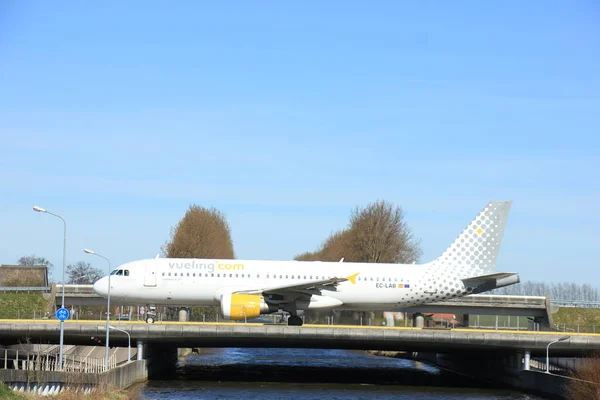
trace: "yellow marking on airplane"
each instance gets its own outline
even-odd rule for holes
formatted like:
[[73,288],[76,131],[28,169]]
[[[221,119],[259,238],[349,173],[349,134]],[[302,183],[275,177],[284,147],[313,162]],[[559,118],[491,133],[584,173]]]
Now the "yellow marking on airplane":
[[356,273],[345,278],[348,280],[353,284],[356,284],[356,277],[361,273],[358,273],[360,272]]
[[476,232],[479,234],[480,234],[484,231],[480,228],[478,228]]

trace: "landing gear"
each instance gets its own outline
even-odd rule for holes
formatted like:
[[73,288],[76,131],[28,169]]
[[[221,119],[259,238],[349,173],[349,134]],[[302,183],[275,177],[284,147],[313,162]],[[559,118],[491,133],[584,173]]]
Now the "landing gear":
[[289,317],[287,322],[288,324],[288,326],[302,326],[303,322],[302,318],[297,315],[293,315]]
[[155,322],[156,314],[156,305],[152,305],[152,304],[148,306],[148,311],[146,314],[146,323],[151,324]]

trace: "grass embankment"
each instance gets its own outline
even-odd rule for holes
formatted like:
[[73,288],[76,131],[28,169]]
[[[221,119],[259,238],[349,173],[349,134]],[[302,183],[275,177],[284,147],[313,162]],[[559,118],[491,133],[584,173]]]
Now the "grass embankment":
[[54,396],[44,396],[28,393],[15,392],[10,389],[0,382],[0,399],[5,400],[39,400],[43,399],[52,400],[136,400],[140,399],[140,387],[138,387],[126,390],[106,389],[107,390],[99,389],[88,395],[83,394],[79,392],[66,391]]
[[0,294],[0,319],[12,319],[19,318],[23,319],[28,318],[33,318],[35,313],[36,318],[41,318],[48,310],[49,302],[43,298],[42,294],[16,293],[12,293],[8,294]]
[[600,327],[600,308],[585,308],[565,307],[561,307],[557,312],[552,315],[553,321],[556,324],[564,324],[568,326],[578,325],[583,326],[594,326]]

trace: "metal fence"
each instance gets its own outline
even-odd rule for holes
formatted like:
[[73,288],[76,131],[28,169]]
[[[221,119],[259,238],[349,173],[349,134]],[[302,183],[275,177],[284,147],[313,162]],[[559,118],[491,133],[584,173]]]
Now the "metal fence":
[[[58,346],[53,346],[45,351],[36,351],[12,349],[3,349],[0,352],[1,357],[0,364],[0,369],[6,369],[38,371],[58,371]],[[100,373],[105,371],[105,359],[96,357],[67,356],[63,360],[64,367],[62,371],[69,372],[96,373]],[[116,368],[117,364],[114,353],[108,360],[108,369]],[[64,351],[75,346],[64,346]]]

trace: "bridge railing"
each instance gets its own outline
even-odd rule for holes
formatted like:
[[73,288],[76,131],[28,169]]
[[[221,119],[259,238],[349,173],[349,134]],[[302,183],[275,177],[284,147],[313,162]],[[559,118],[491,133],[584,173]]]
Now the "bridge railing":
[[0,311],[1,319],[16,319],[39,320],[45,320],[52,319],[56,320],[54,313],[50,313],[45,310],[29,310],[25,311],[17,309],[5,309]]
[[13,287],[7,286],[0,286],[0,293],[9,293],[20,292],[33,293],[31,292],[38,293],[46,293],[51,291],[51,287],[47,287],[41,286],[43,287],[27,286],[17,286]]
[[514,304],[537,305],[545,306],[546,301],[546,297],[542,296],[523,296],[501,295],[493,295],[475,294],[444,301],[443,303],[482,303],[505,304]]
[[551,304],[555,306],[567,307],[586,308],[600,308],[600,301],[587,301],[577,300],[555,299],[551,299]]
[[[11,349],[3,349],[0,353],[0,369],[30,370],[47,371],[58,371],[58,363],[57,354],[45,352]],[[95,357],[71,357],[67,355],[63,361],[63,371],[68,372],[95,373],[101,373],[105,371],[105,358]],[[117,365],[117,360],[114,354],[108,359],[108,369],[114,369]]]
[[[548,371],[551,373],[563,375],[567,375],[571,369],[573,369],[577,366],[573,360],[572,365],[559,365],[552,363],[552,358],[551,361],[548,365]],[[546,371],[547,367],[546,358],[531,358],[530,363],[530,368],[534,370],[542,371]]]
[[569,333],[569,332],[576,333],[600,333],[600,325],[575,325],[559,324],[555,324],[555,329],[559,331]]

